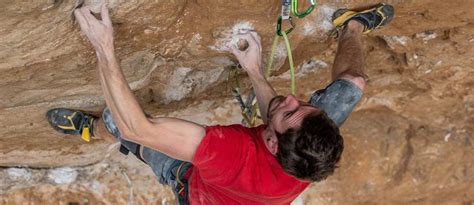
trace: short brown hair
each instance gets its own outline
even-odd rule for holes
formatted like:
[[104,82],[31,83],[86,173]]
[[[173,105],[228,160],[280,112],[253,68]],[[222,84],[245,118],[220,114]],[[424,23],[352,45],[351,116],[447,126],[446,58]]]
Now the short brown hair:
[[339,129],[331,119],[327,115],[324,111],[311,113],[303,119],[300,129],[290,129],[283,133],[276,133],[278,140],[278,150],[276,155],[277,159],[285,171],[289,174],[299,179],[313,181],[321,181],[325,179],[334,172],[341,157],[344,148],[342,136],[339,133]]

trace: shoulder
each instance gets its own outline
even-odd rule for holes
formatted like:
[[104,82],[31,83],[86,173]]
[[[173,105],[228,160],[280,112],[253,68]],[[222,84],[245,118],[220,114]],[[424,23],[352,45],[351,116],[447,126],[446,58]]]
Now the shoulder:
[[219,136],[219,137],[238,136],[242,137],[254,135],[258,133],[259,133],[262,128],[262,126],[257,127],[253,128],[247,128],[240,124],[233,124],[231,125],[215,125],[206,127],[206,136]]
[[[244,149],[247,147],[242,145],[248,144],[251,134],[251,130],[241,125],[236,124],[232,125],[217,125],[209,126],[205,128],[205,135],[200,144],[198,148],[198,152],[203,150],[214,151],[222,151],[224,152],[230,149]],[[239,145],[239,147],[235,146]]]
[[[233,147],[240,149],[249,149],[250,147],[254,147],[258,144],[258,140],[261,139],[261,136],[266,127],[265,125],[257,126],[259,127],[249,128],[245,127],[239,124],[235,124],[231,125],[215,125],[206,127],[206,133],[199,147],[201,149],[208,147],[212,145],[220,144],[220,147]],[[237,145],[241,147],[234,147]]]
[[229,125],[225,126],[219,125],[210,126],[206,127],[206,133],[197,149],[192,162],[201,172],[210,173],[208,177],[215,175],[216,170],[226,170],[237,169],[247,160],[250,153],[252,153],[254,141],[252,137],[252,130],[241,125]]

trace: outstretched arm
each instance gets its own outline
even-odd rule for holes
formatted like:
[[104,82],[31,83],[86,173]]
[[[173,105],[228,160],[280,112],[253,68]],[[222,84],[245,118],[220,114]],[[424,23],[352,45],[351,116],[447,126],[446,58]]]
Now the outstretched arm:
[[248,42],[249,46],[245,51],[240,51],[235,44],[231,49],[233,54],[237,57],[240,64],[243,68],[247,72],[250,79],[253,87],[255,91],[260,112],[263,122],[267,124],[267,113],[269,104],[272,98],[274,98],[277,94],[267,80],[265,79],[262,67],[262,57],[261,59],[262,51],[260,38],[256,32],[252,31],[249,31],[239,36]]
[[101,85],[106,103],[111,111],[114,120],[125,139],[129,140],[160,151],[174,158],[186,161],[191,161],[198,146],[205,133],[204,127],[184,120],[168,118],[162,118],[151,120],[147,119],[144,113],[126,81],[121,69],[115,56],[113,38],[113,30],[106,3],[103,2],[101,12],[102,21],[97,20],[91,13],[90,9],[86,7],[74,10],[74,13],[82,30],[86,35],[92,44],[96,51]]

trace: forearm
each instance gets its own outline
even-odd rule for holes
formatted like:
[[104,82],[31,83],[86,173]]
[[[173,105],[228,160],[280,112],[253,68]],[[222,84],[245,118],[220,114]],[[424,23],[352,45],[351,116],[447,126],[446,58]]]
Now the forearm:
[[264,123],[267,123],[268,119],[267,118],[267,113],[269,104],[271,100],[272,99],[277,95],[275,91],[266,79],[264,78],[263,74],[257,73],[249,73],[249,76],[257,98],[257,101],[262,119]]
[[148,123],[148,121],[130,88],[114,55],[113,48],[104,52],[98,52],[98,63],[101,85],[106,103],[112,113],[114,120],[122,133],[128,137],[134,137],[138,136],[138,132],[143,124]]
[[188,162],[192,161],[195,152],[205,134],[205,129],[201,126],[197,124],[178,119],[168,118],[163,118],[147,119],[128,85],[120,68],[115,58],[108,56],[103,59],[101,55],[99,58],[99,67],[100,79],[106,102],[109,108],[115,123],[121,132],[123,138],[153,149],[157,150],[171,157]]

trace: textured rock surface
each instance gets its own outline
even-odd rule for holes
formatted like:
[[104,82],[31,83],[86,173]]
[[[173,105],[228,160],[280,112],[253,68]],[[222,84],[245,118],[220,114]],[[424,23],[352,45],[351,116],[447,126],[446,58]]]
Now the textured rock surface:
[[[469,0],[445,1],[392,1],[398,14],[390,26],[365,37],[367,72],[370,78],[364,98],[342,129],[346,147],[340,169],[325,182],[315,184],[301,196],[305,204],[474,204],[474,151],[473,147],[474,117],[474,61],[472,57],[474,53],[474,2]],[[114,147],[100,140],[85,144],[79,138],[57,135],[44,120],[45,111],[54,107],[76,108],[98,112],[104,107],[96,71],[95,53],[70,17],[75,1],[38,0],[34,1],[0,1],[0,73],[0,166],[6,168],[0,170],[0,204],[68,204],[125,204],[131,198],[137,204],[167,204],[173,200],[171,192],[157,183],[149,169],[133,158],[120,155]],[[160,115],[180,117],[205,124],[227,124],[240,122],[239,108],[231,98],[232,78],[229,73],[235,66],[231,55],[226,52],[226,43],[235,42],[235,33],[241,28],[254,28],[262,35],[265,57],[269,51],[276,19],[279,11],[279,1],[270,0],[258,1],[183,0],[129,1],[110,0],[111,13],[115,31],[117,54],[128,81],[146,112],[156,116]],[[305,19],[297,21],[297,28],[290,36],[298,69],[298,97],[306,98],[316,89],[323,88],[328,82],[337,43],[325,35],[331,29],[330,16],[336,8],[368,5],[376,1],[321,1],[315,11]],[[288,93],[288,78],[284,46],[280,42],[272,83],[280,93]],[[91,0],[85,3],[95,7],[99,1]]]

